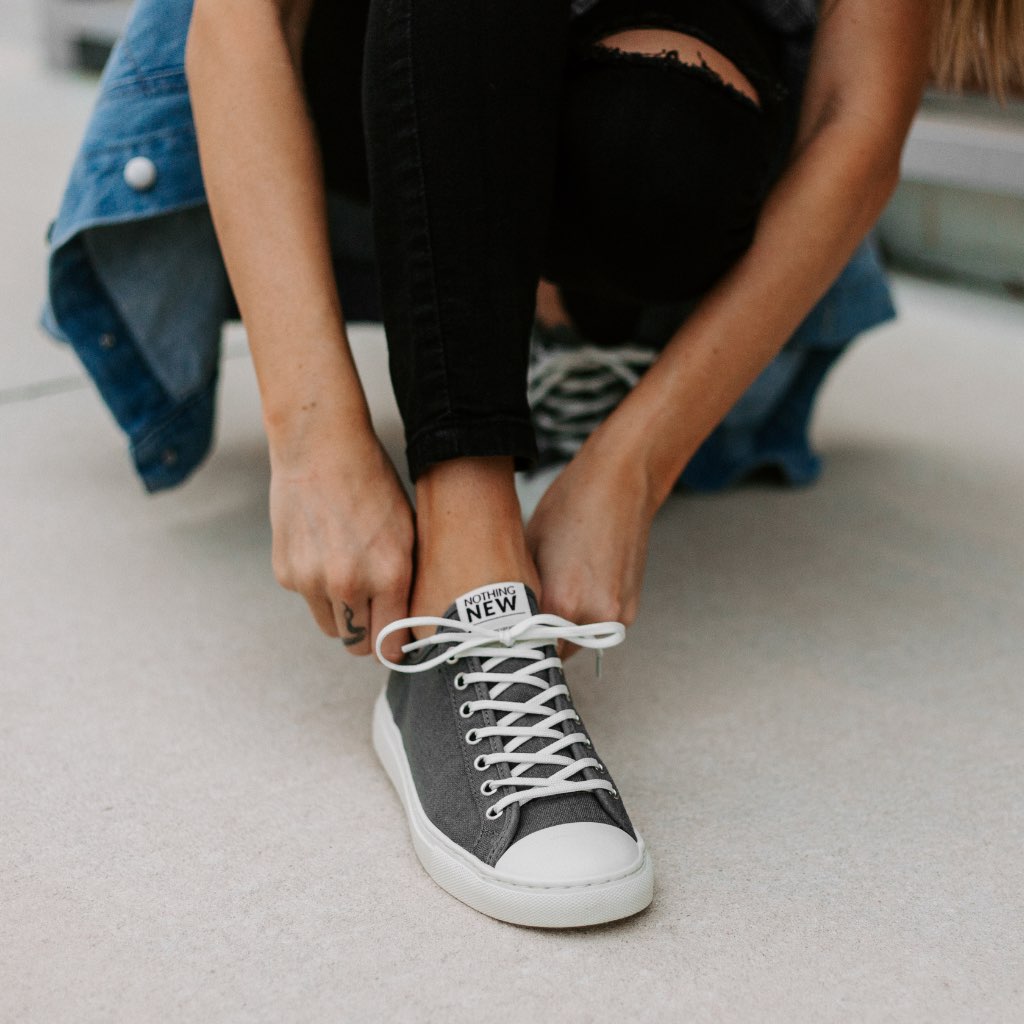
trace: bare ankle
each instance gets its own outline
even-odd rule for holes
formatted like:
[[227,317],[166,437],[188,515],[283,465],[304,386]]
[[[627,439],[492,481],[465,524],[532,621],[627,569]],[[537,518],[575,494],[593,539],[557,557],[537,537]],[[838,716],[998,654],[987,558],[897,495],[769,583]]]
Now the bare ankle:
[[492,582],[521,581],[538,590],[539,578],[527,546],[521,512],[515,490],[513,464],[511,458],[463,458],[432,466],[417,482],[417,519],[418,563],[411,605],[413,615],[441,615],[459,595]]

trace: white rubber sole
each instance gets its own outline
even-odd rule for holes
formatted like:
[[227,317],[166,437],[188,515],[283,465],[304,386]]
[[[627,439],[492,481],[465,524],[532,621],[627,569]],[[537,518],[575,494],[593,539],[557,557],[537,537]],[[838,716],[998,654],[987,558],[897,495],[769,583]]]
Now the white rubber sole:
[[407,814],[414,849],[424,869],[444,890],[479,912],[505,922],[536,927],[557,928],[590,926],[631,916],[646,908],[653,900],[653,869],[642,839],[637,835],[638,857],[634,865],[613,876],[588,879],[569,885],[550,885],[506,875],[485,864],[443,834],[426,816],[415,788],[400,732],[395,724],[384,691],[375,702],[373,725],[373,745],[399,796]]

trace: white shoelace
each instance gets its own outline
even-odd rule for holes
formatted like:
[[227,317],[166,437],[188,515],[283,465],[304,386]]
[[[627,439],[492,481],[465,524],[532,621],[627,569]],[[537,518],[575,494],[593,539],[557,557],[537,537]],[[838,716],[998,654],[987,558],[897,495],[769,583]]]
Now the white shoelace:
[[547,446],[570,459],[590,434],[616,406],[657,358],[656,351],[634,347],[600,347],[586,344],[570,347],[534,344],[528,378],[528,397],[535,425],[546,437]]
[[[488,697],[484,700],[468,700],[460,706],[460,715],[467,719],[479,711],[490,710],[497,716],[495,725],[469,729],[465,739],[471,746],[493,736],[501,739],[502,751],[478,755],[473,764],[479,772],[502,762],[509,767],[509,777],[484,781],[480,791],[489,796],[507,790],[486,812],[489,818],[499,818],[508,805],[559,794],[604,790],[618,796],[609,780],[579,778],[588,767],[604,773],[604,766],[594,757],[575,758],[568,750],[574,744],[592,745],[583,731],[564,733],[558,727],[564,721],[581,721],[573,709],[555,710],[554,700],[569,693],[565,684],[550,685],[538,675],[549,669],[562,667],[561,658],[546,655],[541,648],[562,639],[598,651],[622,643],[626,628],[618,621],[579,625],[554,615],[535,614],[506,629],[494,629],[444,618],[425,616],[406,618],[387,625],[377,637],[376,652],[382,663],[399,672],[410,674],[428,671],[445,662],[456,665],[461,658],[483,658],[479,672],[459,672],[454,679],[455,689],[464,690],[475,683],[488,683]],[[440,627],[444,630],[402,646],[405,654],[440,644],[441,652],[424,662],[411,665],[391,662],[380,653],[383,640],[394,631],[423,626]],[[525,684],[538,691],[526,701],[500,700],[503,693],[516,684]],[[513,672],[496,671],[509,658],[531,662]],[[544,778],[524,774],[539,765],[552,766],[553,772]],[[520,749],[530,740],[551,741],[533,752]],[[540,718],[532,725],[519,724],[526,716]]]

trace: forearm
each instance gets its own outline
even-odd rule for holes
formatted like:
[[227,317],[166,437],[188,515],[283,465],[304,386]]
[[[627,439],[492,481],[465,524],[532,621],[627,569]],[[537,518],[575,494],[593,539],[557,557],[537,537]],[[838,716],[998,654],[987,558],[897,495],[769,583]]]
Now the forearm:
[[883,209],[897,181],[901,148],[920,100],[927,69],[927,46],[932,9],[926,0],[860,0],[856,3],[824,5],[806,88],[797,142],[790,164],[768,197],[751,248],[698,306],[636,388],[592,438],[604,457],[640,468],[642,488],[651,512],[665,500],[691,456],[782,346],[833,281]]
[[205,183],[215,226],[252,350],[271,447],[309,441],[305,429],[315,422],[330,430],[368,428],[368,412],[349,349],[331,264],[321,160],[302,92],[300,68],[301,41],[310,0],[287,5],[276,0],[197,0],[189,35],[186,63]]
[[888,163],[879,165],[866,154],[837,151],[828,136],[843,129],[838,125],[815,140],[782,180],[765,207],[754,242],[744,257],[701,303],[607,425],[610,433],[642,440],[645,476],[653,506],[660,505],[699,446],[783,345],[842,268],[881,211],[892,189],[893,175]]

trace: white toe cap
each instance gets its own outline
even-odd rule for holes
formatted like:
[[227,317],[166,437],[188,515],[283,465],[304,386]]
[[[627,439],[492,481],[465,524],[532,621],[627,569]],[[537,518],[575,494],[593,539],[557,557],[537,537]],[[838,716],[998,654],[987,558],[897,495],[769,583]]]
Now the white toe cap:
[[509,875],[546,884],[567,885],[623,873],[638,865],[642,856],[638,843],[619,827],[597,822],[575,822],[548,827],[532,833],[512,844],[495,865],[496,870]]

